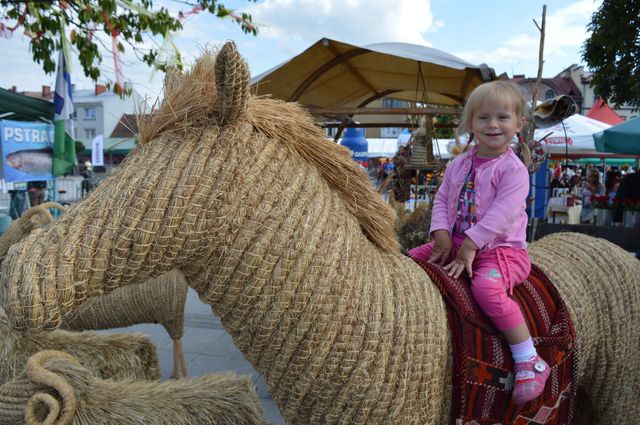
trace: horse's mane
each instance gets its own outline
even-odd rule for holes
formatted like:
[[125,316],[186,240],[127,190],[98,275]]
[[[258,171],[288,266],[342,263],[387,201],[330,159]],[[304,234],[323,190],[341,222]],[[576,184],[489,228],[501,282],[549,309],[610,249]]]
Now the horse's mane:
[[[349,150],[329,141],[307,112],[297,104],[266,98],[250,97],[244,118],[256,130],[271,139],[280,141],[317,169],[332,189],[337,191],[350,212],[356,217],[365,236],[385,252],[398,252],[399,248],[393,225],[393,213],[388,204],[376,193],[367,176],[351,158]],[[142,145],[156,139],[166,133],[220,125],[215,79],[215,53],[206,50],[190,71],[183,75],[171,70],[165,79],[165,98],[158,110],[149,115],[138,117],[139,141]]]
[[360,226],[368,239],[387,252],[397,252],[399,248],[393,225],[393,213],[390,207],[373,188],[366,174],[351,157],[351,153],[348,149],[327,140],[324,134],[314,122],[308,112],[297,104],[266,98],[251,98],[246,119],[260,132],[272,139],[280,140],[318,170],[332,189],[337,191],[351,213],[358,219]]

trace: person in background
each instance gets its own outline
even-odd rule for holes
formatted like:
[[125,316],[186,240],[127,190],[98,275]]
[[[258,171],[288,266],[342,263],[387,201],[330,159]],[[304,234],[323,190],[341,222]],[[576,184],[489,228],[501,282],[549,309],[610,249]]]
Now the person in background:
[[560,163],[559,163],[555,165],[555,167],[550,170],[551,174],[550,184],[550,188],[553,194],[553,189],[560,188],[561,186],[562,176],[563,172],[562,167]]
[[613,204],[614,199],[620,183],[620,178],[613,172],[607,179],[605,183],[606,194],[608,198],[609,204]]
[[27,183],[27,190],[29,198],[30,203],[32,207],[42,204],[45,200],[47,187],[47,181],[31,181]]
[[567,186],[569,193],[571,193],[576,196],[580,196],[580,191],[582,183],[580,175],[576,174],[569,179],[568,186]]
[[90,191],[94,189],[95,185],[93,181],[93,167],[91,163],[87,157],[84,163],[80,167],[80,175],[84,178],[81,184],[81,196],[83,197],[89,193]]
[[601,177],[599,171],[595,168],[591,168],[587,175],[587,179],[582,186],[582,200],[581,223],[587,223],[591,222],[593,218],[592,197],[605,195],[605,188],[601,181]]
[[[518,86],[505,81],[496,81],[480,85],[471,94],[464,108],[459,129],[469,134],[469,142],[478,141],[472,147],[459,155],[447,166],[444,177],[434,201],[430,231],[433,242],[410,250],[407,254],[419,261],[441,264],[451,277],[458,278],[464,271],[471,278],[471,293],[479,306],[503,335],[510,347],[515,362],[515,385],[512,396],[515,403],[522,404],[534,399],[542,393],[550,372],[548,364],[538,356],[522,312],[512,297],[513,287],[524,281],[530,272],[531,264],[527,250],[526,236],[527,216],[525,209],[529,188],[529,175],[530,151],[523,139],[520,143],[523,161],[511,149],[511,140],[524,127],[527,105]],[[482,203],[477,203],[478,194],[482,194]]]
[[[635,200],[640,202],[640,173],[636,172],[631,173],[627,173],[622,179],[616,192],[613,205],[613,223],[619,225],[623,222],[624,200]],[[635,223],[633,227],[640,227],[640,223]]]

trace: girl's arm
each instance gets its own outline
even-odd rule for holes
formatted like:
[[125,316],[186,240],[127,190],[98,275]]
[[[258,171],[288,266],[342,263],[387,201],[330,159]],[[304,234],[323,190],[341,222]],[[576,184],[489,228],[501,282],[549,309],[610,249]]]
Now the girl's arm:
[[496,191],[496,197],[487,210],[487,212],[476,224],[466,231],[466,235],[480,248],[485,246],[494,240],[500,235],[506,234],[513,226],[516,221],[520,219],[529,191],[529,177],[528,170],[523,166],[520,166],[504,171],[500,177]]
[[448,166],[445,170],[443,180],[435,195],[433,207],[432,208],[431,221],[429,233],[432,236],[435,231],[440,230],[445,230],[450,233],[451,231],[448,216],[449,201],[448,196],[451,174],[451,166]]

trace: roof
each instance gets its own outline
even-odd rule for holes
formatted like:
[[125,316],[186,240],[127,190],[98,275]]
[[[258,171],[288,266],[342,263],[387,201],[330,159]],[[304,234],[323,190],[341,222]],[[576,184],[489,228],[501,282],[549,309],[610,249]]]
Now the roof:
[[110,136],[112,138],[127,138],[134,137],[138,134],[138,129],[137,114],[123,114],[114,129]]
[[108,89],[96,95],[96,90],[92,88],[93,89],[79,89],[73,91],[73,103],[92,102],[102,102],[105,100],[109,100],[119,98],[119,96]]
[[[105,155],[110,154],[126,154],[132,150],[137,144],[135,138],[103,138],[103,151]],[[78,153],[79,155],[84,154],[90,154],[92,151],[92,145],[85,146],[84,151]]]
[[362,107],[379,98],[388,97],[408,101],[415,101],[437,105],[461,106],[472,90],[483,82],[495,79],[495,72],[486,65],[474,65],[445,52],[424,46],[402,43],[384,43],[360,46],[323,38],[298,55],[268,71],[253,78],[251,82],[255,92],[259,95],[268,95],[288,101],[297,101],[307,106],[326,107]]
[[34,98],[19,94],[0,88],[0,117],[14,120],[29,121],[52,121],[54,116],[54,107],[53,103],[45,100]]
[[586,116],[599,121],[607,123],[611,125],[615,125],[624,122],[624,119],[615,113],[604,99],[599,98],[589,111],[585,114]]
[[[557,95],[564,94],[569,96],[576,100],[581,100],[576,103],[581,104],[582,93],[573,80],[568,77],[554,77],[552,78],[542,78],[541,83],[553,88]],[[526,84],[535,85],[537,78],[518,78],[515,82],[520,85],[528,85]]]

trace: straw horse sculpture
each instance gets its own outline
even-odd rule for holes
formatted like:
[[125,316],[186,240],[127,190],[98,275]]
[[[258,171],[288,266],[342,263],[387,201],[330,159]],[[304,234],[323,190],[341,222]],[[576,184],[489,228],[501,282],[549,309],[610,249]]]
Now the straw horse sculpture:
[[[297,105],[249,95],[249,70],[230,42],[215,56],[207,51],[187,75],[171,75],[165,83],[165,99],[161,108],[140,125],[140,145],[121,169],[49,228],[37,231],[12,248],[2,267],[2,301],[17,328],[44,330],[58,326],[63,316],[89,297],[178,267],[201,298],[213,309],[244,354],[264,376],[273,397],[288,422],[298,424],[445,424],[449,416],[451,381],[451,347],[444,303],[437,289],[417,265],[400,253],[392,225],[392,214],[344,148],[328,142],[309,116]],[[567,302],[577,330],[581,349],[579,410],[592,412],[591,423],[632,423],[639,417],[640,369],[638,327],[640,316],[639,261],[605,241],[578,235],[568,234],[546,238],[531,248],[533,260],[550,276]]]

